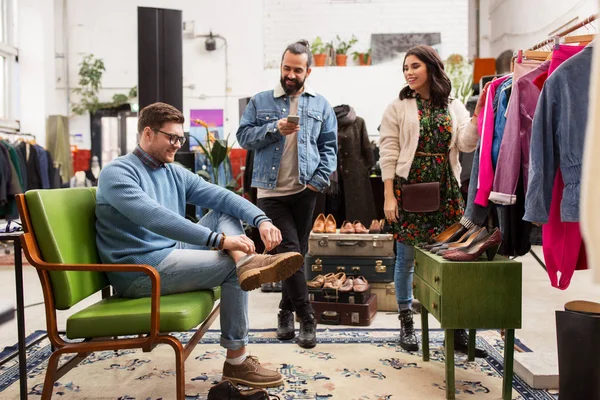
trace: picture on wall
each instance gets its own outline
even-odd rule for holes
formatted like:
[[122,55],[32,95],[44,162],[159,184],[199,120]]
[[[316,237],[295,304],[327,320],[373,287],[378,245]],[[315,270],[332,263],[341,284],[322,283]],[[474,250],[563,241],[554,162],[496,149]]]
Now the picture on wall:
[[207,132],[205,127],[196,122],[196,120],[204,121],[208,126],[209,134],[216,139],[220,139],[224,138],[224,128],[223,124],[224,118],[222,109],[200,109],[196,110],[190,110],[190,150],[198,145],[197,139],[201,141],[204,146],[206,144]]

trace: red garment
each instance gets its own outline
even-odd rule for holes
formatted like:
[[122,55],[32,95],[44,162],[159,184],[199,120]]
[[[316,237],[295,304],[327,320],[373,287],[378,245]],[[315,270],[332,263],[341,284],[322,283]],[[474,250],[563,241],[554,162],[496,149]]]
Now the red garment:
[[[561,172],[559,168],[555,177],[548,221],[542,228],[542,238],[543,250],[547,271],[552,286],[563,290],[568,288],[573,274],[576,269],[587,269],[587,259],[579,222],[562,222],[560,208],[564,186]],[[583,49],[586,46],[573,46],[561,45],[559,49],[554,51],[548,72],[548,76],[563,62]],[[542,88],[546,78],[537,77],[534,84],[538,85],[538,78]],[[562,273],[558,279],[558,272]]]

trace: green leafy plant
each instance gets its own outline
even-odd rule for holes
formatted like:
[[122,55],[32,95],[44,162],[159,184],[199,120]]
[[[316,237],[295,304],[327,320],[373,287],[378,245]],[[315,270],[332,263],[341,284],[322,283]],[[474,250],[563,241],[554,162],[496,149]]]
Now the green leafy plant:
[[324,42],[322,40],[320,36],[319,37],[318,35],[312,43],[310,49],[313,54],[321,54],[326,53],[328,45]]
[[352,46],[358,42],[358,39],[354,36],[356,35],[352,35],[352,38],[348,41],[347,42],[342,40],[339,35],[336,35],[337,43],[335,47],[336,54],[347,54],[349,50]]
[[446,72],[451,82],[452,86],[451,96],[459,100],[466,105],[467,100],[473,95],[472,82],[472,66],[461,54],[451,54],[444,63]]
[[[207,171],[201,171],[197,172],[201,177],[210,182],[220,185],[219,180],[219,168],[221,164],[224,164],[225,172],[225,176],[227,176],[229,162],[229,156],[231,151],[231,147],[228,144],[230,134],[224,139],[217,139],[210,133],[208,125],[202,120],[197,119],[193,122],[206,128],[207,132],[206,137],[206,144],[203,144],[199,139],[192,135],[190,137],[194,138],[197,142],[206,156],[210,164],[212,171],[212,175]],[[236,189],[238,185],[236,179],[232,179],[228,182],[224,183],[222,186],[237,193]],[[214,176],[214,182],[211,181]]]
[[353,59],[356,61],[361,61],[365,64],[368,64],[369,60],[369,58],[371,55],[371,48],[370,48],[365,52],[358,52],[356,51],[352,53],[353,55]]
[[98,96],[99,89],[101,88],[101,82],[102,76],[106,69],[103,60],[99,58],[95,58],[93,54],[87,54],[83,59],[79,65],[79,87],[72,90],[72,92],[80,96],[79,102],[72,105],[72,111],[78,115],[82,115],[88,112],[92,113],[105,108],[113,108],[118,107],[126,103],[131,99],[137,97],[137,86],[132,87],[127,94],[114,94],[111,102],[100,102]]

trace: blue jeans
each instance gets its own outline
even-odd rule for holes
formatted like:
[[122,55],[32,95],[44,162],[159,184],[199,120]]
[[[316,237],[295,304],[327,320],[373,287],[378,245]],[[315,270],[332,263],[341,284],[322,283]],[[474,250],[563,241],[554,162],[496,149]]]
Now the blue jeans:
[[414,247],[411,245],[406,245],[396,241],[396,259],[394,273],[396,300],[397,298],[398,310],[400,311],[412,308],[412,301],[413,297],[412,292],[412,288],[414,269]]
[[[232,350],[236,350],[248,344],[248,293],[241,290],[238,280],[235,263],[231,257],[224,252],[212,250],[205,247],[179,242],[175,248],[156,268],[159,273],[161,281],[161,295],[189,292],[221,286],[221,309],[220,313],[221,333],[220,343],[222,347]],[[197,223],[210,229],[214,232],[223,232],[230,236],[244,234],[241,222],[232,216],[222,213],[210,211]],[[149,297],[151,292],[151,283],[149,277],[143,276],[134,281],[121,295],[130,298]]]

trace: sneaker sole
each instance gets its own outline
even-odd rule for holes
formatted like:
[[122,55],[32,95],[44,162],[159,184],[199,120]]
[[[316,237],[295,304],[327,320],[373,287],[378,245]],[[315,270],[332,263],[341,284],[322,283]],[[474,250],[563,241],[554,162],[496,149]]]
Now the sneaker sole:
[[259,288],[262,284],[272,282],[282,281],[290,277],[303,266],[303,257],[299,254],[291,254],[274,263],[242,273],[239,277],[240,288],[245,291],[249,291]]
[[239,384],[253,388],[263,388],[278,387],[282,385],[284,380],[283,377],[277,381],[263,382],[255,382],[229,377],[222,376],[222,380],[228,380],[235,384]]

